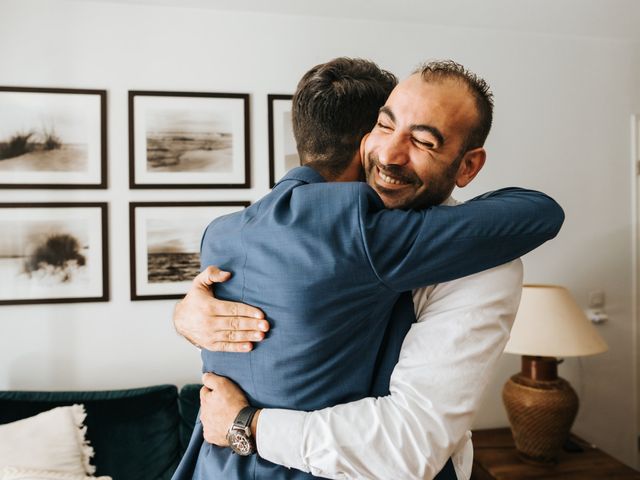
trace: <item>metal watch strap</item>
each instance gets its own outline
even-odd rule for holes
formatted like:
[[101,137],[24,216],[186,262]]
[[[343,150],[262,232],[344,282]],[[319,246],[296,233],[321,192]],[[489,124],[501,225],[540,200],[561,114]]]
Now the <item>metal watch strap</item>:
[[253,418],[258,409],[257,407],[247,406],[241,409],[234,421],[234,425],[243,428],[250,427]]

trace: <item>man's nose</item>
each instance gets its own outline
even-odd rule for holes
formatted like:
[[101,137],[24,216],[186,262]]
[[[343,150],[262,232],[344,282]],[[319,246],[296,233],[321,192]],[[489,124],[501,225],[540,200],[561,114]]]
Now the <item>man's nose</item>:
[[403,165],[407,163],[409,159],[408,150],[408,146],[405,139],[400,135],[394,135],[386,136],[384,143],[379,146],[378,153],[380,163],[384,165]]

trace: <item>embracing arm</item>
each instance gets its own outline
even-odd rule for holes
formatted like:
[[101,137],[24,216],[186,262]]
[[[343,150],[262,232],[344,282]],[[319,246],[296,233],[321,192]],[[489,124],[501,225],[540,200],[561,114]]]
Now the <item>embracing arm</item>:
[[[263,410],[258,422],[257,435],[258,453],[267,460],[329,478],[393,478],[414,479],[433,478],[451,455],[465,440],[483,393],[507,340],[520,298],[522,271],[520,260],[468,277],[434,287],[427,301],[424,295],[415,294],[418,322],[413,325],[403,344],[399,360],[391,378],[390,395],[379,398],[370,398],[309,413],[284,410]],[[471,465],[456,465],[457,469],[468,469]],[[468,478],[469,472],[463,472],[463,478]]]
[[[393,290],[406,291],[425,285],[438,283],[481,271],[514,259],[538,246],[556,235],[564,218],[563,211],[554,200],[540,192],[511,188],[486,194],[459,206],[441,206],[422,211],[383,210],[370,215],[365,210],[360,217],[364,244],[376,274]],[[213,351],[246,352],[252,349],[252,342],[261,341],[270,326],[259,309],[245,304],[215,300],[211,290],[212,283],[225,281],[232,275],[210,265],[195,278],[185,298],[176,304],[173,315],[173,322],[177,332],[195,345]],[[365,195],[377,195],[365,184],[354,187],[365,190]]]
[[485,270],[518,258],[556,236],[564,220],[564,211],[552,198],[540,192],[517,188],[507,188],[488,193],[456,206],[438,206],[419,211],[383,210],[372,212],[367,210],[370,201],[367,197],[372,193],[360,186],[361,216],[360,220],[364,246],[374,272],[387,287],[396,292],[402,292],[459,278]]

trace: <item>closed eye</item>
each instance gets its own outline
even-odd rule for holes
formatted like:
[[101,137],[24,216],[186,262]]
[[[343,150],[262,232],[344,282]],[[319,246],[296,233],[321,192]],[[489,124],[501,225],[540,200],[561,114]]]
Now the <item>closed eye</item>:
[[390,130],[393,128],[389,125],[381,122],[379,120],[376,125],[377,127],[382,129],[385,130]]
[[414,142],[426,148],[427,148],[431,149],[435,147],[435,144],[432,142],[428,141],[424,141],[414,138]]

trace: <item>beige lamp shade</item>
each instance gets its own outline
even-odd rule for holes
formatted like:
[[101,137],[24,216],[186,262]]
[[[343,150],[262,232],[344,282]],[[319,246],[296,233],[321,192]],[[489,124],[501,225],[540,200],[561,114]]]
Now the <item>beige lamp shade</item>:
[[511,333],[511,337],[505,348],[504,352],[532,356],[558,357],[581,356],[592,355],[606,351],[608,346],[588,319],[583,311],[577,304],[568,290],[562,286],[544,285],[525,285],[523,291],[519,309]]

